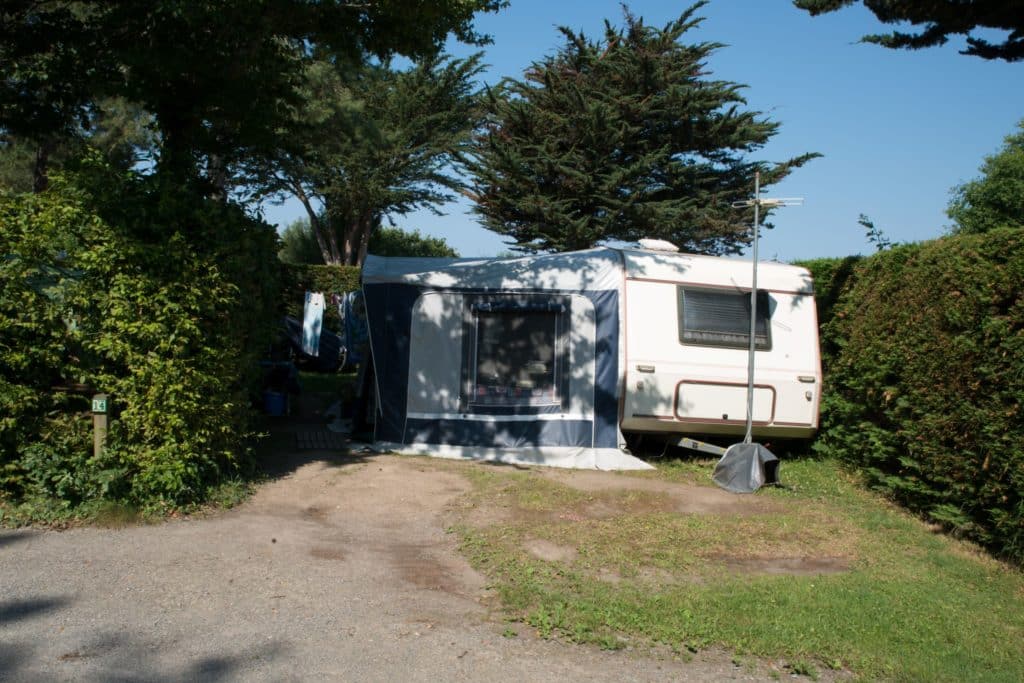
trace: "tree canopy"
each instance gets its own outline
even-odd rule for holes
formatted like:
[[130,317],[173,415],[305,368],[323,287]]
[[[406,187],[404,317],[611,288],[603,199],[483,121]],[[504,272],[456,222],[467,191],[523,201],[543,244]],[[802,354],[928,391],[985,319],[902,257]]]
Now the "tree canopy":
[[987,157],[981,168],[982,176],[954,188],[952,199],[947,209],[947,214],[954,222],[954,233],[984,233],[1000,227],[1024,228],[1024,119],[1016,132],[1006,137],[1003,148],[995,154]]
[[[986,59],[1000,59],[1010,62],[1024,60],[1024,3],[1019,0],[862,0],[863,5],[885,24],[909,23],[920,30],[914,34],[896,30],[890,33],[865,35],[861,40],[891,48],[917,49],[945,44],[950,35],[967,35],[967,46],[960,54],[977,56]],[[816,16],[855,4],[861,0],[794,0],[794,4]],[[1008,32],[1002,41],[991,42],[974,34],[979,29],[992,29]]]
[[489,95],[487,120],[476,142],[473,164],[475,208],[485,227],[509,237],[516,251],[584,249],[609,240],[635,241],[643,237],[664,238],[691,252],[736,253],[746,244],[753,211],[731,208],[732,201],[749,197],[756,169],[761,171],[764,185],[775,183],[816,155],[807,154],[775,164],[749,160],[746,156],[764,145],[779,127],[758,112],[745,110],[740,84],[710,78],[706,61],[721,44],[680,42],[685,33],[701,23],[694,13],[705,3],[698,3],[659,30],[625,10],[625,27],[617,28],[606,21],[603,38],[594,41],[565,27],[559,29],[565,41],[554,54],[532,64],[521,80],[507,80]]
[[159,136],[158,171],[175,177],[176,183],[198,175],[203,168],[215,183],[224,163],[242,150],[268,145],[297,101],[296,87],[313,52],[337,62],[362,62],[368,54],[383,57],[397,53],[417,58],[437,53],[449,33],[469,43],[485,40],[471,28],[475,12],[500,9],[504,0],[437,0],[427,3],[395,2],[354,3],[343,0],[263,0],[257,3],[240,0],[158,0],[142,3],[131,0],[85,0],[81,2],[4,0],[0,9],[0,59],[5,71],[0,87],[0,135],[46,143],[90,126],[96,101],[119,96],[151,113]]
[[353,68],[320,61],[310,65],[303,89],[304,103],[290,127],[290,135],[280,135],[274,152],[255,161],[252,183],[265,195],[294,195],[304,206],[325,264],[360,265],[373,235],[387,214],[403,214],[422,208],[435,210],[465,184],[455,171],[478,120],[478,99],[472,79],[480,72],[479,56],[463,60],[427,59],[401,71],[388,63],[368,64]]

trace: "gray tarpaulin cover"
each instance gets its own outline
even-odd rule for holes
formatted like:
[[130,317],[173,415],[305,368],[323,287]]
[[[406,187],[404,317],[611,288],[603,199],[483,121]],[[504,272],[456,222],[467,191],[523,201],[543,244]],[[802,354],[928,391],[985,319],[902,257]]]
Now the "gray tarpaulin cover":
[[766,483],[775,483],[778,464],[778,458],[762,445],[755,443],[739,443],[730,446],[717,464],[713,473],[713,481],[723,489],[736,493],[753,493]]

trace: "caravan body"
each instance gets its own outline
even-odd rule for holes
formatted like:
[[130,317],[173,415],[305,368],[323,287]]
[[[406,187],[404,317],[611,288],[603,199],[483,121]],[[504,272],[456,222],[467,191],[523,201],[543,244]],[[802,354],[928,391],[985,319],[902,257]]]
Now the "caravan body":
[[[362,275],[375,380],[374,433],[378,446],[396,451],[546,465],[616,469],[648,467],[625,450],[624,432],[688,434],[742,434],[745,412],[746,354],[740,343],[750,338],[735,322],[743,313],[742,293],[749,295],[750,262],[640,250],[600,248],[577,252],[503,259],[368,258]],[[813,298],[807,270],[776,264],[762,264],[766,316],[759,316],[754,425],[758,436],[810,436],[816,427],[820,374]]]
[[[625,250],[625,389],[621,429],[632,432],[669,432],[684,435],[741,435],[745,432],[749,344],[751,263],[706,256]],[[753,415],[753,434],[760,439],[811,437],[817,429],[821,387],[817,318],[810,275],[805,269],[779,263],[759,263]]]

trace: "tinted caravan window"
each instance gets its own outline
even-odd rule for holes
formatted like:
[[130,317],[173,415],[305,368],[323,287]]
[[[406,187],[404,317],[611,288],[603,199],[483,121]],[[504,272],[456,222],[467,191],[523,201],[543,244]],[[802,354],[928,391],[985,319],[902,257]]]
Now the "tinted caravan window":
[[495,406],[530,406],[559,404],[562,400],[561,389],[563,369],[562,348],[564,306],[559,304],[529,303],[512,301],[472,305],[472,356],[469,363],[469,404]]
[[[750,312],[750,292],[742,292],[678,287],[679,339],[681,343],[688,344],[737,348],[749,348]],[[766,291],[760,290],[757,296],[757,316],[755,328],[755,348],[762,350],[771,350],[769,297]]]

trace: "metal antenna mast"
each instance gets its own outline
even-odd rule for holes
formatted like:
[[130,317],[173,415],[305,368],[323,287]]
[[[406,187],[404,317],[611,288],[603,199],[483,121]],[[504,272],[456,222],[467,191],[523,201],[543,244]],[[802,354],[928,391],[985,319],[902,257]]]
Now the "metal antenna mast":
[[804,198],[762,198],[760,194],[760,174],[758,170],[755,174],[755,188],[754,199],[735,202],[731,205],[736,208],[754,207],[754,219],[752,231],[752,282],[750,296],[750,317],[748,363],[746,422],[746,430],[743,443],[748,444],[752,443],[753,399],[756,338],[757,300],[758,245],[760,226],[760,210],[762,206],[769,208],[802,205]]
[[778,458],[765,446],[752,441],[754,380],[756,350],[758,247],[761,207],[770,208],[803,204],[803,198],[762,198],[760,194],[760,171],[755,174],[754,199],[732,202],[734,208],[754,207],[754,220],[752,230],[752,280],[750,294],[750,310],[746,410],[746,433],[743,441],[724,448],[687,437],[680,439],[677,445],[721,456],[712,473],[712,480],[722,488],[735,493],[752,493],[765,483],[777,483]]

